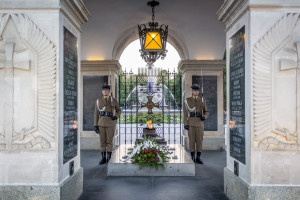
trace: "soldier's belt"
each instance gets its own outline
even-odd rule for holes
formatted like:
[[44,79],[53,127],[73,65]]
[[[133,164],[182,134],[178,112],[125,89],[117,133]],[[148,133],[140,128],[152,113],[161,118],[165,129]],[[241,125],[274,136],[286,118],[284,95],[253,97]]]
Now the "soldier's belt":
[[105,116],[112,117],[113,116],[112,112],[99,111],[99,115],[101,116]]
[[202,113],[200,112],[195,112],[197,113],[191,112],[190,115],[190,117],[202,117]]

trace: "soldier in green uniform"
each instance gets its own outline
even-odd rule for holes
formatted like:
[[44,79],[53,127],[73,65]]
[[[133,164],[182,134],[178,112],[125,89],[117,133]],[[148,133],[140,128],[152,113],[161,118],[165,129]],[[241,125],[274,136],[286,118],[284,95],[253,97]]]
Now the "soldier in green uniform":
[[108,94],[110,94],[110,86],[105,84],[104,84],[102,88],[102,92],[103,96],[102,98],[97,99],[95,107],[94,116],[94,122],[95,132],[100,135],[100,144],[101,144],[100,148],[102,156],[102,160],[98,163],[101,165],[106,163],[110,160],[112,152],[112,144],[115,131],[115,120],[117,120],[120,116],[121,112],[119,104],[117,100]]
[[184,113],[184,128],[189,131],[188,132],[189,140],[189,144],[191,155],[193,161],[199,164],[203,164],[202,160],[201,159],[202,146],[204,131],[204,120],[208,117],[209,113],[206,106],[206,103],[203,97],[199,97],[199,92],[200,86],[196,84],[195,84],[191,87],[192,89],[192,97],[190,97],[185,100]]

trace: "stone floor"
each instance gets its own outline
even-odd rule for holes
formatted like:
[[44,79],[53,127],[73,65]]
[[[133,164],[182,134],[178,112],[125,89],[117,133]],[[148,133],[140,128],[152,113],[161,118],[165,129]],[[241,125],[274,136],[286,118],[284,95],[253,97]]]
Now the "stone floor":
[[190,200],[225,200],[227,199],[223,191],[223,169],[226,164],[226,155],[224,151],[204,151],[202,158],[204,165],[196,165],[196,177],[109,177],[106,175],[107,167],[98,165],[100,158],[100,151],[81,151],[81,164],[84,170],[84,180],[83,193],[79,199],[82,200],[125,200]]

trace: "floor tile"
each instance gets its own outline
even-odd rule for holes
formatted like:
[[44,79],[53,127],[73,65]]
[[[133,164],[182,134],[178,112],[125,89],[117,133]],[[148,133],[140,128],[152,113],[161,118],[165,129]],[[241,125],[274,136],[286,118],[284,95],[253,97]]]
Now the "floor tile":
[[107,177],[107,165],[103,165],[99,166],[98,163],[101,158],[101,154],[100,151],[81,151],[81,164],[84,170],[84,184],[83,193],[79,199],[82,200],[125,200],[190,200],[228,200],[223,192],[224,184],[223,171],[226,164],[226,153],[222,151],[205,151],[201,154],[205,165],[200,165],[196,164],[196,177]]

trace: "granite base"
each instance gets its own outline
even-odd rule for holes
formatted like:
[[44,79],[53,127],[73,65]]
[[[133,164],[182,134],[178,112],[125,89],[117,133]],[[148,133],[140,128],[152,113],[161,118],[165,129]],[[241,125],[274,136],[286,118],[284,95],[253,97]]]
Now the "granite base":
[[[100,150],[100,140],[99,135],[93,133],[87,132],[88,133],[83,132],[80,138],[80,150]],[[113,149],[116,149],[118,145],[119,137],[120,136],[116,135],[113,140]]]
[[99,150],[100,148],[100,140],[98,135],[94,136],[81,136],[80,139],[80,149],[83,150]]
[[[202,149],[205,150],[225,150],[225,138],[223,137],[205,136],[204,136],[202,145]],[[189,140],[188,136],[184,136],[183,138],[185,150],[189,151]]]
[[18,199],[27,200],[31,199],[46,200],[77,200],[83,191],[83,170],[81,167],[79,170],[61,184],[57,186],[47,185],[0,185],[0,200],[14,200]]
[[273,200],[300,200],[300,186],[288,185],[254,185],[250,185],[244,181],[239,177],[238,177],[231,171],[227,167],[224,170],[224,191],[227,197],[231,200],[268,200],[266,199]]

